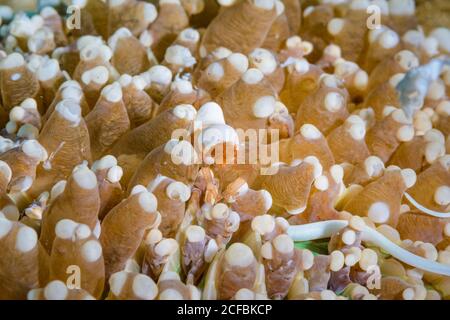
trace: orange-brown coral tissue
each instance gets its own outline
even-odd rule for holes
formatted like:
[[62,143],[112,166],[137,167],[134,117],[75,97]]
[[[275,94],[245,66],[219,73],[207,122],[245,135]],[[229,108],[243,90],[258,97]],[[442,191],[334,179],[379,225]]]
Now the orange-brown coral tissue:
[[[119,0],[49,1],[52,5],[23,13],[14,0],[0,9],[0,299],[59,300],[190,300],[207,299],[242,300],[283,299],[300,300],[450,300],[450,26],[423,19],[431,9],[449,13],[445,1],[381,0]],[[66,13],[75,8],[77,19]]]

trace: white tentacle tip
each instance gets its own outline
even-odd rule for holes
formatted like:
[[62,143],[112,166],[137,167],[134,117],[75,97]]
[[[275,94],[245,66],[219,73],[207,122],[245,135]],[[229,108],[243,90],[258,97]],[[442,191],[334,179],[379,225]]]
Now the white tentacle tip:
[[416,183],[417,177],[415,171],[409,168],[401,170],[401,174],[403,178],[405,184],[407,188],[411,188]]
[[142,209],[143,209],[148,213],[152,213],[156,211],[158,202],[156,197],[151,193],[147,191],[139,193],[139,203]]

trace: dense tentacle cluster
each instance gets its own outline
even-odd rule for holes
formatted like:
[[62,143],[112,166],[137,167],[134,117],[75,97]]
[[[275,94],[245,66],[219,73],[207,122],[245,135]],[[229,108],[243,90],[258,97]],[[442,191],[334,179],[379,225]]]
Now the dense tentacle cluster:
[[[72,1],[28,15],[1,7],[0,38],[0,299],[60,300],[65,299],[317,299],[321,300],[362,299],[450,299],[450,107],[449,28],[424,29],[419,25],[414,0],[353,0],[331,1],[269,0],[206,0],[114,1]],[[367,8],[374,4],[380,9],[380,26],[369,27]],[[79,10],[79,27],[63,14],[69,4]]]

